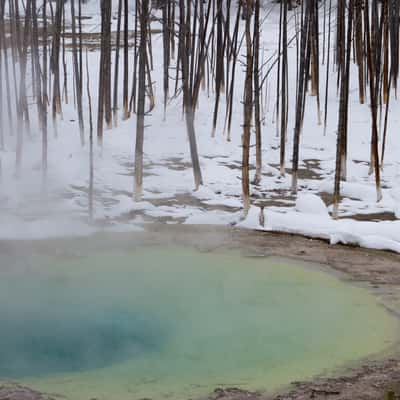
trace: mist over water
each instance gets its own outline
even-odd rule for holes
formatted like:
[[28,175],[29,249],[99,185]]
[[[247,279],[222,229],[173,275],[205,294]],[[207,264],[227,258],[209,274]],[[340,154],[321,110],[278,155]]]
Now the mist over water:
[[0,377],[19,378],[34,376],[43,376],[60,372],[73,372],[108,366],[123,361],[161,350],[168,333],[158,318],[139,312],[115,308],[88,311],[83,304],[80,309],[70,310],[66,307],[60,308],[55,312],[44,310],[44,317],[34,312],[17,321],[13,316],[2,318],[2,331],[0,335],[1,345],[1,354]]
[[61,394],[73,399],[103,398],[120,399],[128,397],[158,399],[168,395],[178,399],[207,394],[218,386],[235,386],[255,390],[270,390],[293,380],[303,378],[383,350],[394,341],[397,324],[366,290],[350,286],[323,272],[294,265],[283,260],[244,258],[235,253],[221,254],[205,254],[187,248],[158,246],[127,250],[95,251],[84,254],[72,251],[62,252],[56,257],[43,254],[33,254],[28,257],[9,258],[12,268],[2,265],[0,272],[0,379],[13,378],[44,391]]

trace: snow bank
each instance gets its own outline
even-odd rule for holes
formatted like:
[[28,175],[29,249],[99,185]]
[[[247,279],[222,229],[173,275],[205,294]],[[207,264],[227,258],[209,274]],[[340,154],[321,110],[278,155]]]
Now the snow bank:
[[328,212],[327,208],[325,204],[319,196],[312,194],[304,194],[300,193],[297,198],[295,207],[296,211],[301,212],[305,214],[312,214],[323,215],[327,216]]
[[307,212],[294,211],[290,210],[286,212],[265,211],[265,227],[259,226],[259,208],[252,206],[246,219],[237,225],[243,228],[270,231],[276,231],[297,234],[315,238],[319,238],[327,240],[332,244],[350,244],[373,249],[388,250],[400,253],[400,221],[367,222],[348,219],[334,220],[327,214],[319,214],[317,209],[313,214],[306,206]]

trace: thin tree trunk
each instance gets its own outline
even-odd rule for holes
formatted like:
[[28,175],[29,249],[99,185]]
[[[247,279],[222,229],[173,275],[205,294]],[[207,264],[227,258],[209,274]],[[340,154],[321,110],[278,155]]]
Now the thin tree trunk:
[[140,201],[143,190],[143,157],[144,135],[145,100],[146,61],[147,42],[148,14],[148,0],[141,0],[141,5],[139,18],[140,22],[140,34],[139,57],[138,88],[137,118],[136,129],[135,161],[134,197],[134,201]]
[[[194,123],[194,110],[193,93],[190,92],[189,73],[189,55],[191,52],[190,27],[188,23],[189,19],[185,11],[185,0],[179,0],[180,16],[180,35],[179,39],[180,47],[179,56],[181,61],[182,75],[182,80],[183,100],[186,124],[187,131],[189,142],[193,170],[195,187],[196,190],[203,184],[199,158],[198,154],[196,137]],[[189,6],[190,0],[186,0]]]
[[114,125],[117,126],[118,122],[118,116],[117,118],[118,108],[118,84],[119,72],[120,38],[121,28],[122,8],[122,4],[123,0],[118,0],[118,9],[117,26],[116,41],[115,54],[114,73],[114,77],[113,100],[113,113]]
[[129,28],[128,21],[129,13],[128,4],[128,0],[124,0],[124,62],[123,85],[123,118],[128,120],[129,116],[128,90],[129,80],[129,55],[128,50],[129,52],[128,33],[129,35],[128,26]]
[[347,28],[347,40],[341,45],[346,49],[343,61],[345,66],[341,73],[340,103],[339,110],[339,116],[336,153],[336,163],[334,188],[333,211],[333,217],[337,219],[338,213],[338,208],[340,197],[340,182],[344,175],[344,171],[346,160],[346,153],[348,117],[348,111],[347,113],[349,93],[350,68],[350,64],[352,41],[351,43],[354,6],[354,0],[349,0],[349,6]]
[[255,0],[254,25],[254,48],[253,52],[254,66],[254,114],[256,146],[256,169],[254,181],[254,184],[258,185],[261,181],[262,165],[262,147],[261,124],[260,95],[262,97],[262,91],[260,87],[260,70],[259,72],[260,64],[259,60],[260,36],[260,0]]
[[287,128],[287,85],[287,70],[288,66],[287,45],[287,10],[288,6],[287,1],[289,0],[282,0],[283,13],[282,18],[283,25],[282,28],[282,59],[281,63],[282,67],[282,79],[281,102],[281,117],[280,132],[281,130],[280,139],[280,175],[283,176],[285,175],[285,160],[286,154],[285,150],[286,146]]
[[92,110],[92,106],[90,90],[90,83],[88,61],[88,52],[86,48],[86,64],[87,86],[87,92],[89,111],[89,179],[88,202],[88,207],[89,221],[91,222],[93,221],[94,207],[94,165],[93,142],[93,127]]
[[76,97],[78,112],[79,125],[81,145],[84,146],[85,142],[84,133],[83,110],[82,105],[82,94],[81,87],[82,89],[79,63],[78,56],[77,39],[76,28],[75,9],[74,0],[71,3],[72,32],[72,44],[73,62],[75,81]]
[[307,52],[307,43],[309,39],[309,20],[311,9],[315,0],[305,0],[305,4],[304,19],[302,23],[301,34],[300,64],[299,71],[296,106],[296,111],[294,135],[292,165],[292,193],[296,194],[297,192],[298,169],[300,140],[305,104],[305,97],[307,81],[309,70],[309,56],[310,52]]
[[252,97],[253,91],[252,83],[253,79],[253,57],[252,50],[251,19],[251,0],[246,0],[245,17],[246,59],[246,70],[244,94],[244,119],[242,145],[242,192],[244,212],[244,216],[246,216],[250,208],[250,193],[249,170],[250,139],[253,99]]
[[375,76],[373,64],[373,56],[371,46],[371,37],[369,19],[369,0],[365,0],[364,11],[365,30],[366,38],[367,57],[368,71],[369,71],[371,111],[372,130],[371,137],[371,166],[374,170],[375,174],[377,197],[377,201],[381,201],[382,195],[380,185],[380,170],[379,166],[378,143],[377,114],[377,107],[374,78]]

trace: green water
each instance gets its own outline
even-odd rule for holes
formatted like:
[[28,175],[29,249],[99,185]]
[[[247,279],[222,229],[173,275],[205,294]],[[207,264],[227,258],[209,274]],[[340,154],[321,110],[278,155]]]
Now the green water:
[[233,386],[253,390],[272,390],[291,381],[305,378],[337,368],[347,363],[382,351],[396,340],[397,321],[382,308],[368,291],[346,284],[335,277],[319,270],[306,268],[287,261],[264,258],[244,258],[235,253],[221,254],[205,254],[187,248],[171,247],[146,247],[130,251],[98,253],[93,255],[33,256],[23,259],[19,268],[0,269],[0,378],[17,380],[43,391],[60,394],[74,400],[93,399],[187,399],[207,394],[216,387]]

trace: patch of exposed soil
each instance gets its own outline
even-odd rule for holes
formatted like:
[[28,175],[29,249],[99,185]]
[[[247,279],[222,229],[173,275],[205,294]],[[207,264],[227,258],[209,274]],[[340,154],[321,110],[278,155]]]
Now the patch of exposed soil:
[[[375,222],[384,221],[394,221],[398,219],[394,213],[395,212],[383,211],[381,212],[364,214],[358,213],[360,214],[352,214],[350,217],[352,219],[360,221],[371,221]],[[345,216],[341,217],[339,217],[339,219],[346,218],[350,218]]]
[[346,376],[336,378],[316,380],[315,382],[297,382],[293,384],[293,388],[289,393],[272,396],[264,400],[300,400],[313,399],[320,400],[324,399],[341,400],[392,400],[399,399],[400,389],[400,360],[392,359],[382,362],[370,362],[352,371]]
[[244,391],[237,388],[217,388],[206,400],[307,400],[311,399],[318,400],[396,400],[400,398],[396,393],[400,393],[400,364],[398,360],[389,360],[383,363],[370,363],[362,366],[351,372],[348,376],[335,378],[316,380],[313,382],[293,382],[291,390],[284,394],[278,394],[269,396],[265,396],[260,393]]
[[58,396],[53,396],[41,393],[32,389],[28,387],[17,384],[10,383],[6,385],[0,385],[0,400],[53,400]]

